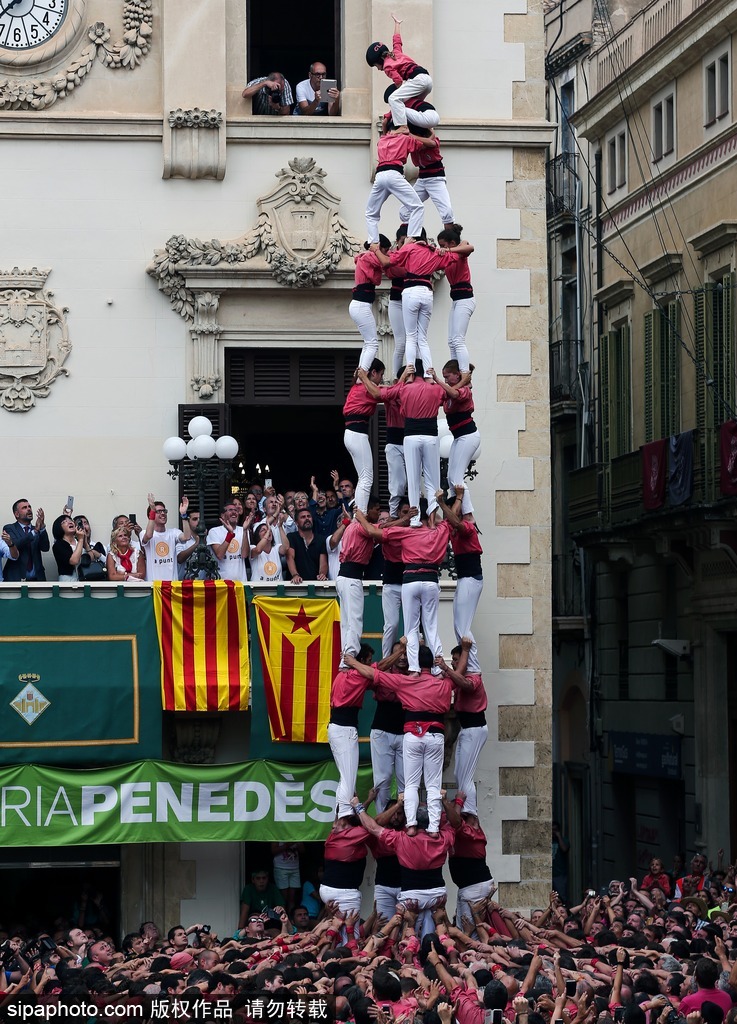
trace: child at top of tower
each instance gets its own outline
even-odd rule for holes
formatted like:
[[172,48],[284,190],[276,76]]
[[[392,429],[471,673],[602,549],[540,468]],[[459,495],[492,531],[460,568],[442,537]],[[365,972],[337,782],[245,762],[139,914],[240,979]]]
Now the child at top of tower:
[[382,42],[373,42],[367,51],[366,58],[369,65],[383,71],[398,87],[389,97],[389,104],[392,114],[392,119],[396,129],[404,132],[408,131],[405,102],[416,97],[425,97],[432,89],[432,80],[428,71],[403,52],[401,35],[399,29],[401,22],[393,13],[394,31],[391,50]]

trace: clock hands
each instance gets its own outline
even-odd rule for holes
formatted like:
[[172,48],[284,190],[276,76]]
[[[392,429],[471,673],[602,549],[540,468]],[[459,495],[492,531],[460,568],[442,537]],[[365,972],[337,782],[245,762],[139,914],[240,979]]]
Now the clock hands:
[[4,8],[0,8],[0,17],[22,2],[22,0],[11,0]]

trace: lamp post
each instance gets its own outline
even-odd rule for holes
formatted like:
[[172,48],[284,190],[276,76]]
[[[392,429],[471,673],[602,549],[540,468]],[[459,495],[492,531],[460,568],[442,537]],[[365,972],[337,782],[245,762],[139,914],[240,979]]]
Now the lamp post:
[[238,453],[238,441],[230,435],[224,435],[216,440],[212,437],[212,424],[206,416],[195,416],[188,425],[189,441],[177,436],[168,437],[162,447],[164,457],[172,464],[168,473],[174,480],[181,476],[183,485],[187,490],[191,487],[197,492],[200,517],[197,530],[198,544],[186,562],[184,579],[219,579],[220,575],[217,562],[206,542],[207,528],[205,522],[205,489],[208,484],[215,483],[222,477],[229,475],[232,469],[232,463]]

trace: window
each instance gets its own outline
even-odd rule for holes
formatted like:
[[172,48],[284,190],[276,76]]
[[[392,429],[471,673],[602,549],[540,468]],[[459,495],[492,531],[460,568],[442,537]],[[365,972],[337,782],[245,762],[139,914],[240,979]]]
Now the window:
[[680,432],[680,302],[672,301],[664,308],[658,308],[645,314],[644,325],[645,385],[644,401],[646,442],[670,437]]
[[277,5],[249,0],[247,7],[247,81],[264,76],[273,71],[281,71],[294,92],[298,83],[307,79],[311,62],[322,61],[326,66],[328,77],[338,79],[338,88],[342,88],[340,0],[327,0],[319,5],[319,10],[297,0],[283,0]]
[[616,457],[630,452],[632,447],[631,400],[631,352],[630,327],[626,321],[600,337],[599,350],[599,363],[602,433],[602,457],[606,464]]
[[627,136],[626,129],[623,125],[607,138],[607,170],[608,192],[611,194],[626,186],[627,174]]
[[705,125],[708,127],[729,114],[730,84],[729,51],[725,50],[717,55],[712,55],[706,59],[704,64],[705,74]]
[[675,146],[675,102],[674,93],[671,88],[665,95],[659,96],[653,104],[652,111],[652,144],[653,160],[657,162],[670,155],[674,154]]
[[561,121],[561,146],[562,152],[568,154],[575,153],[576,149],[576,143],[574,131],[570,121],[575,111],[575,104],[574,81],[569,81],[562,85],[560,91]]
[[735,283],[734,273],[726,273],[717,281],[708,283],[694,295],[694,318],[695,352],[697,365],[696,400],[696,420],[702,470],[706,486],[714,482],[716,449],[719,425],[730,417],[730,411],[735,405],[735,348],[733,311]]

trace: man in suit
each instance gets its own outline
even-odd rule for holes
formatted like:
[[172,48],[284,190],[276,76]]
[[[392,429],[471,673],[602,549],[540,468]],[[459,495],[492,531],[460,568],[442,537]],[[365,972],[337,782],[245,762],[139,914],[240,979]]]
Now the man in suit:
[[35,581],[46,581],[46,575],[41,553],[51,550],[45,523],[43,510],[38,508],[34,525],[33,520],[33,510],[30,502],[22,497],[13,504],[12,509],[16,522],[3,527],[19,551],[17,560],[5,563],[4,575],[6,582]]

